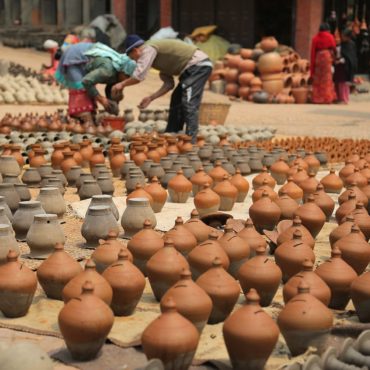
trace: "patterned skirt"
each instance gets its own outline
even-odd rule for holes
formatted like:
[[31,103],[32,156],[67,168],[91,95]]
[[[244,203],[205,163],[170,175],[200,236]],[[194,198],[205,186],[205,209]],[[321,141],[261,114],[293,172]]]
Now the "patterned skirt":
[[69,97],[68,112],[70,116],[77,116],[82,113],[91,112],[95,111],[96,107],[95,101],[87,94],[86,90],[76,90],[70,89],[69,92]]
[[316,104],[330,104],[336,100],[336,95],[333,81],[332,68],[332,58],[331,54],[329,50],[322,50],[317,53],[315,63],[315,67],[313,76],[312,97],[312,102]]

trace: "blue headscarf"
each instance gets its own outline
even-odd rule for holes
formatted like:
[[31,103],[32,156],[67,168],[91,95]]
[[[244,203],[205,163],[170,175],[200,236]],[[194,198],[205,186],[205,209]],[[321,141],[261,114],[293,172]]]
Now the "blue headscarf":
[[88,56],[97,57],[103,57],[111,59],[113,67],[119,72],[122,72],[131,77],[136,67],[136,62],[131,59],[125,54],[121,54],[117,52],[109,47],[101,43],[96,43],[93,47],[86,51],[84,54]]

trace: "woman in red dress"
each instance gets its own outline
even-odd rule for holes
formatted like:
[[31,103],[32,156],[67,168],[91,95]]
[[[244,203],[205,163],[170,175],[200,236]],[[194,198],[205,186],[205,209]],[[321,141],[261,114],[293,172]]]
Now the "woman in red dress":
[[336,43],[334,37],[330,32],[329,24],[323,23],[320,27],[318,34],[312,39],[311,56],[311,62],[310,66],[311,72],[311,76],[313,80],[312,93],[312,102],[316,104],[328,104],[332,103],[336,100],[336,96],[333,79],[332,71],[332,67],[336,49]]

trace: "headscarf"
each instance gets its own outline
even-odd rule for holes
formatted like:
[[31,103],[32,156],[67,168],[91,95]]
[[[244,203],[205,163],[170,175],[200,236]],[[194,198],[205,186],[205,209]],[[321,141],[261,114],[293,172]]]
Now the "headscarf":
[[84,53],[85,55],[95,57],[102,57],[111,59],[113,67],[116,71],[125,73],[126,75],[131,76],[136,68],[136,62],[132,60],[125,54],[121,54],[117,52],[109,47],[101,43],[96,43],[93,47]]
[[320,31],[317,35],[313,37],[311,51],[311,62],[310,64],[311,76],[314,72],[316,59],[316,55],[317,51],[324,50],[330,50],[330,49],[334,51],[336,50],[336,43],[334,37],[330,32],[326,31]]

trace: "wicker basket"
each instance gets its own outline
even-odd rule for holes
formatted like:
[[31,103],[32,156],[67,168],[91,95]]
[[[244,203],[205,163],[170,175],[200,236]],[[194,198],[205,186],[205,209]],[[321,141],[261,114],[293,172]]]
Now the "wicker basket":
[[199,124],[204,125],[209,125],[211,121],[215,121],[217,125],[222,125],[224,124],[229,111],[230,105],[229,103],[201,103],[199,114]]

